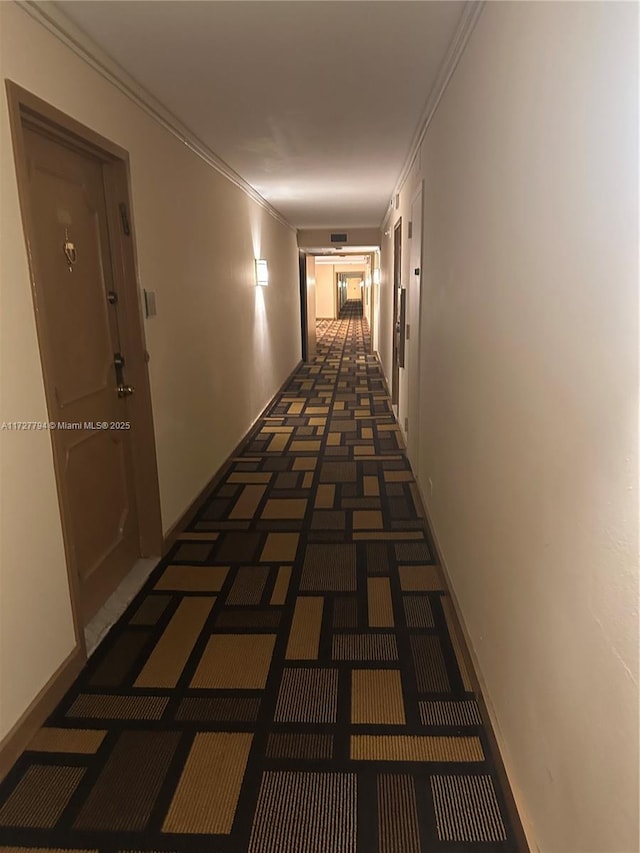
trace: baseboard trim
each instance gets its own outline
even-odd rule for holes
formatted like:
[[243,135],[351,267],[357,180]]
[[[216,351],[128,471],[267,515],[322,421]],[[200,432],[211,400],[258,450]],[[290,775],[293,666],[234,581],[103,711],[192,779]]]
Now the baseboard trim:
[[530,823],[526,821],[526,811],[522,797],[514,787],[507,771],[504,756],[508,752],[500,735],[500,729],[495,711],[488,697],[487,687],[457,598],[445,558],[436,533],[422,488],[414,471],[417,490],[422,512],[427,525],[429,543],[441,568],[453,607],[458,638],[476,697],[487,736],[488,744],[500,783],[505,795],[505,803],[514,831],[518,848],[523,853],[530,853],[538,848],[533,841],[531,829],[525,832],[525,825],[530,827]]
[[84,666],[86,658],[80,645],[76,645],[71,653],[54,673],[27,708],[9,732],[0,743],[0,781],[6,776],[38,730],[60,702]]
[[190,524],[212,491],[225,475],[234,458],[250,438],[257,425],[266,415],[278,396],[282,394],[304,362],[300,360],[259,414],[255,417],[246,433],[204,487],[197,495],[185,511],[171,527],[164,537],[163,544],[163,557],[175,543],[179,534]]

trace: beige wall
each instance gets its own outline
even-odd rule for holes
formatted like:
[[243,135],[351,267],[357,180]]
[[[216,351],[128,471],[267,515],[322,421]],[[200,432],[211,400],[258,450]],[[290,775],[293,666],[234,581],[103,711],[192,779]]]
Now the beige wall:
[[376,283],[376,276],[379,275],[381,280],[382,273],[380,269],[380,252],[376,251],[372,255],[371,273],[372,277],[371,307],[372,315],[371,331],[372,337],[372,345],[374,352],[378,352],[380,344],[380,323],[379,319],[380,311],[380,297],[381,289],[380,282]]
[[307,298],[306,302],[307,322],[307,360],[313,359],[316,354],[317,337],[316,330],[316,261],[314,256],[306,256],[306,263],[307,287],[306,294]]
[[347,282],[347,299],[352,300],[361,300],[362,296],[362,289],[360,285],[363,280],[363,275],[360,271],[358,274],[359,278],[354,278],[350,277]]
[[[547,853],[630,853],[638,850],[638,446],[638,125],[637,6],[611,3],[489,3],[484,10],[435,116],[389,228],[401,214],[405,223],[418,179],[425,177],[424,250],[421,349],[420,483],[471,642],[507,767],[533,847]],[[381,352],[387,376],[391,368],[391,235],[384,240]]]
[[[379,330],[378,351],[380,360],[390,388],[393,362],[393,332],[394,328],[393,305],[393,227],[398,217],[398,212],[394,211],[381,238],[380,271],[381,280],[379,287]],[[405,186],[410,186],[409,180]],[[401,193],[402,198],[406,193]]]
[[[360,271],[352,264],[334,264],[316,263],[316,318],[336,318],[337,306],[336,301],[337,297],[336,274],[341,273],[358,274],[362,280],[365,276],[365,271]],[[361,291],[359,284],[351,280],[348,293],[348,299],[361,299]]]
[[[12,3],[0,3],[2,40],[0,76],[11,79],[130,151],[140,284],[157,292],[158,317],[146,323],[164,529],[171,527],[203,487],[300,359],[299,320],[297,236],[198,157]],[[6,734],[73,647],[74,641],[49,435],[42,433],[0,432],[2,486],[0,588],[0,737]],[[23,234],[21,225],[3,85],[0,115],[1,218],[0,337],[1,380],[0,421],[47,419]],[[269,260],[270,286],[254,287],[254,256]]]
[[372,288],[371,257],[367,256],[366,264],[364,272],[364,285],[362,291],[363,311],[363,315],[371,330],[372,318],[371,302]]
[[316,318],[333,319],[336,317],[336,291],[334,265],[332,264],[316,263]]

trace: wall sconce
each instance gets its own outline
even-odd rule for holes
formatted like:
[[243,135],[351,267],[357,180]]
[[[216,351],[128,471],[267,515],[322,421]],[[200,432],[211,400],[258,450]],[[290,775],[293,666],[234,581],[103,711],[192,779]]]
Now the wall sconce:
[[267,286],[269,283],[269,273],[267,260],[263,259],[255,259],[255,270],[256,286]]
[[375,268],[373,271],[373,282],[375,285],[379,285],[381,280],[381,275],[380,268]]

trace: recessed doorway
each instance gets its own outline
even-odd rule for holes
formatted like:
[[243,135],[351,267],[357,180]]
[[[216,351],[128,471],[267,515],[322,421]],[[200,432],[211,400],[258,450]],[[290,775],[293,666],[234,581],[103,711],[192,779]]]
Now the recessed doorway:
[[141,307],[136,277],[133,220],[129,198],[128,153],[9,81],[7,85],[16,168],[25,237],[27,244],[37,330],[76,635],[82,646],[83,629],[141,556],[159,555],[162,549],[162,531],[150,391]]

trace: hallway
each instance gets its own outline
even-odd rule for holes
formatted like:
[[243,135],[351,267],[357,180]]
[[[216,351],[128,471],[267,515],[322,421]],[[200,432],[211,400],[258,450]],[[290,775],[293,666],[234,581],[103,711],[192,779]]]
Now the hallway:
[[[542,853],[639,853],[639,594],[639,103],[638,3],[342,0],[216,2],[0,1],[0,643],[0,852],[274,851],[538,851]],[[162,562],[122,619],[123,611],[162,557]],[[94,639],[120,620],[94,656]]]
[[453,612],[434,556],[377,358],[370,354],[369,333],[358,303],[347,303],[339,320],[320,322],[316,360],[298,369],[227,469],[199,512],[102,645],[0,788],[0,842],[12,850],[67,848],[88,850],[247,851],[254,853],[415,853],[442,850],[512,851],[517,849],[453,620]]

